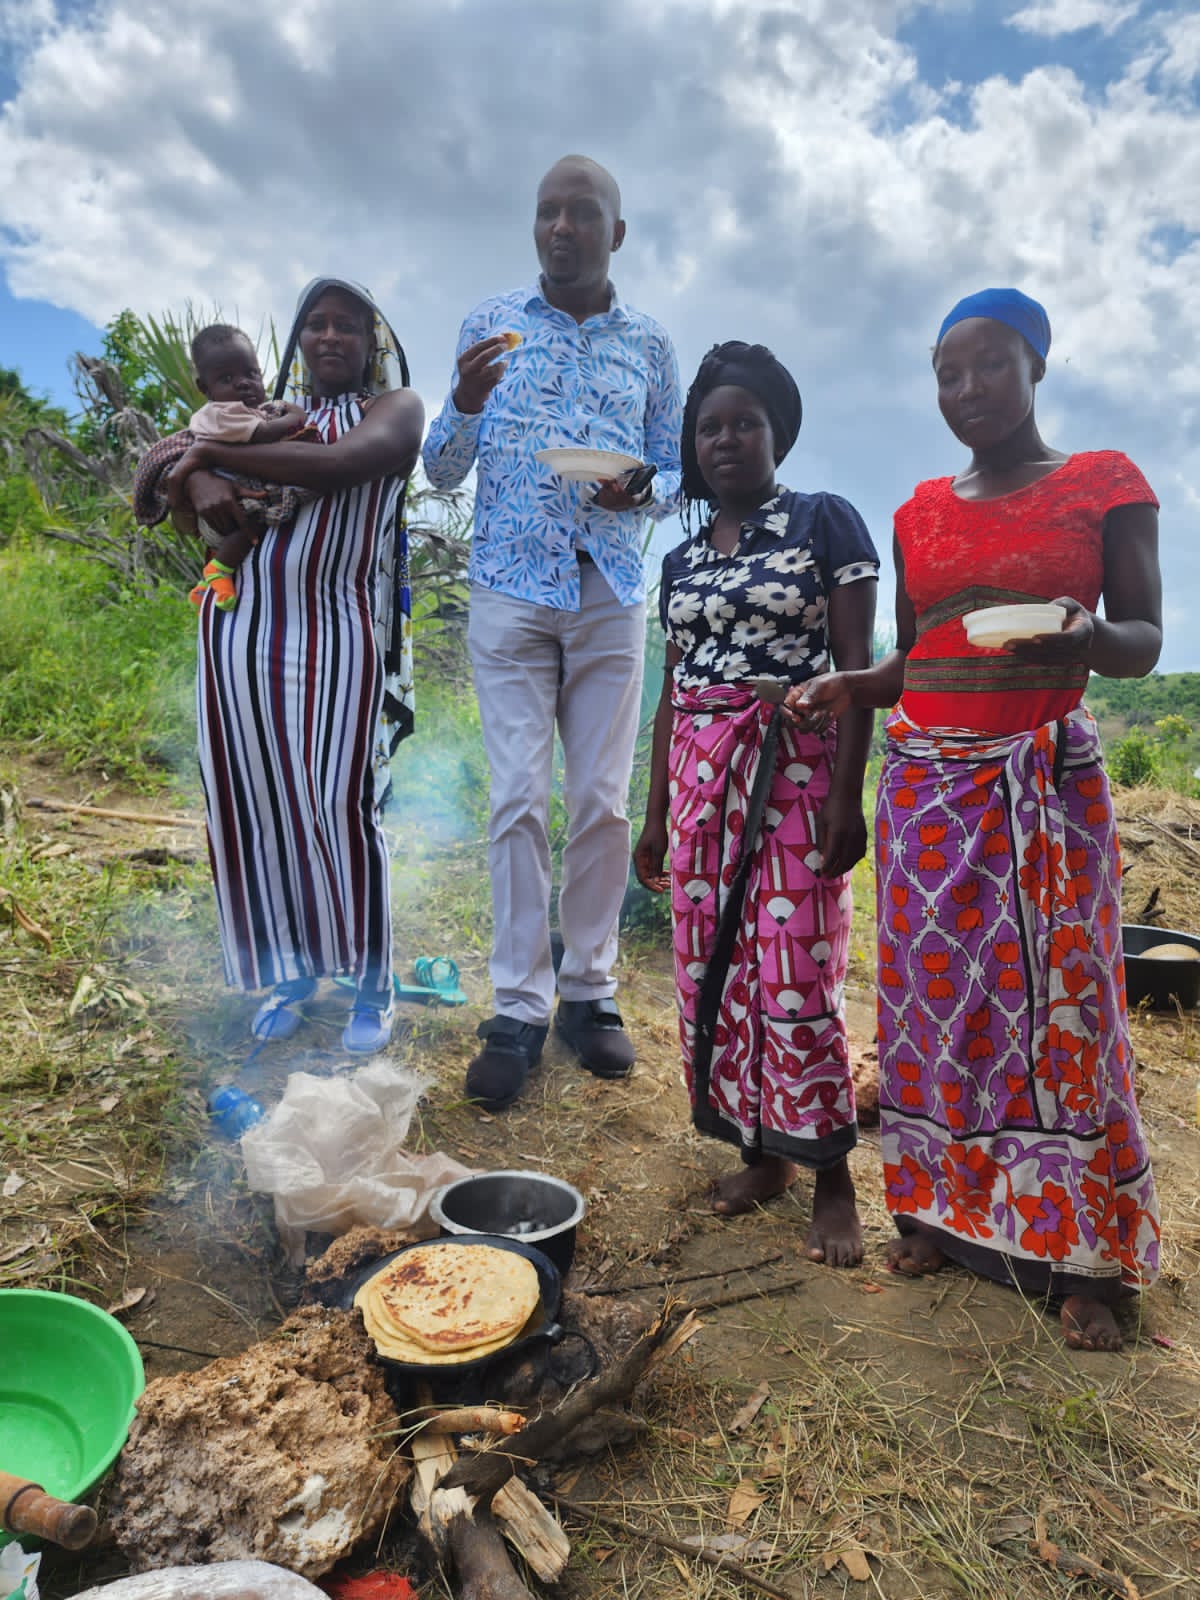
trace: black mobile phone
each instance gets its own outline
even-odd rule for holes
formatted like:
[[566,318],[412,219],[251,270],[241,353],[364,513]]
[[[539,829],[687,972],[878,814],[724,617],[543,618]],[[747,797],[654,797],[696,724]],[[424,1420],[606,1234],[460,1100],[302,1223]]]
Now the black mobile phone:
[[647,463],[631,470],[630,474],[626,477],[622,485],[626,493],[635,498],[643,494],[649,486],[656,475],[658,469],[654,463]]

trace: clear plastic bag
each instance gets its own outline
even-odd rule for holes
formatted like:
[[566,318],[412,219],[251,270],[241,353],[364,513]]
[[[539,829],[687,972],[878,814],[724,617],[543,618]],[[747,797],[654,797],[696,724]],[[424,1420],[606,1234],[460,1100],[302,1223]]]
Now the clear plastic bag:
[[39,1553],[27,1553],[18,1543],[12,1542],[0,1549],[0,1600],[38,1600],[39,1593],[36,1578],[41,1558]]
[[327,1600],[324,1592],[307,1580],[281,1567],[262,1561],[245,1560],[214,1563],[208,1566],[185,1566],[144,1573],[91,1588],[76,1596],[76,1600]]
[[389,1228],[414,1226],[424,1218],[434,1191],[471,1170],[443,1154],[415,1155],[402,1148],[412,1116],[427,1081],[415,1073],[384,1062],[372,1062],[345,1077],[323,1078],[300,1072],[291,1075],[282,1099],[265,1120],[247,1130],[241,1141],[250,1186],[274,1197],[277,1228],[290,1258],[297,1265],[304,1257],[304,1234],[309,1230],[339,1235],[360,1224]]

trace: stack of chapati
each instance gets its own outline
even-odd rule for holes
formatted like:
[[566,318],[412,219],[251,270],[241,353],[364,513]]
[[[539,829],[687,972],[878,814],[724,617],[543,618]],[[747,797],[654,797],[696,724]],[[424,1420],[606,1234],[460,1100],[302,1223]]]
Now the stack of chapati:
[[1200,950],[1181,942],[1157,944],[1141,952],[1142,959],[1164,960],[1166,961],[1175,960],[1200,961]]
[[489,1245],[440,1242],[405,1251],[367,1279],[353,1298],[380,1355],[404,1363],[420,1365],[465,1363],[498,1351],[520,1337],[539,1309],[539,1283],[535,1266],[521,1254]]

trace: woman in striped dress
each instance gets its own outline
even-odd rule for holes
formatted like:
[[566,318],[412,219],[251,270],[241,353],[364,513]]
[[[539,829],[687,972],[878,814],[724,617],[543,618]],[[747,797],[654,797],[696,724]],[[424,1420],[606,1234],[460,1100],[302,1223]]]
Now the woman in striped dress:
[[194,445],[171,475],[172,504],[189,507],[220,534],[244,521],[228,471],[316,491],[289,527],[265,529],[241,570],[239,605],[224,612],[207,597],[200,614],[198,704],[200,758],[227,982],[246,991],[272,986],[251,1025],[257,1038],[286,1039],[302,1024],[301,1007],[322,975],[344,973],[355,978],[356,1001],[342,1041],[347,1049],[367,1053],[386,1045],[393,1021],[388,849],[380,820],[390,752],[412,725],[412,688],[403,494],[420,445],[424,409],[407,384],[403,353],[366,291],[343,280],[317,279],[302,294],[277,383],[308,408],[322,444]]

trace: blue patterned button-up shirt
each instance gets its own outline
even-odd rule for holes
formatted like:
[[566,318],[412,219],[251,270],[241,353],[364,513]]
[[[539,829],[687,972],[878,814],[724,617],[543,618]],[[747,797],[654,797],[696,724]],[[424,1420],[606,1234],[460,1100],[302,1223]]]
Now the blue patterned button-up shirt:
[[[645,515],[662,520],[679,506],[682,407],[677,362],[670,338],[656,321],[621,304],[614,289],[611,308],[578,324],[572,316],[551,306],[536,285],[485,301],[463,322],[457,354],[489,335],[511,330],[523,338],[508,358],[507,372],[478,415],[460,413],[450,395],[433,423],[423,449],[424,470],[435,488],[456,488],[478,464],[470,579],[483,587],[562,610],[579,610],[580,592],[577,547],[588,551],[621,604],[634,604],[644,598],[643,533]],[[565,482],[534,458],[535,449],[569,445],[625,452],[658,466],[653,502],[645,509],[610,513],[590,503],[594,486]]]

